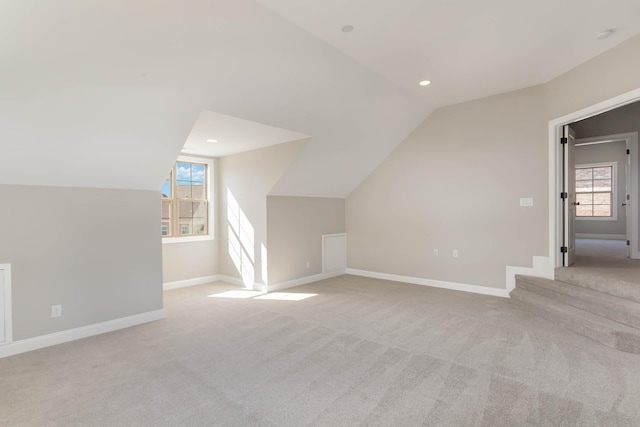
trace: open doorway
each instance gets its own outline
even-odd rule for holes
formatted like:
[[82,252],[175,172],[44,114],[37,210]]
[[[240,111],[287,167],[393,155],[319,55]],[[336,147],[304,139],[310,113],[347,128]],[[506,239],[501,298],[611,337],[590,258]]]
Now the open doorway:
[[[576,257],[631,258],[631,245],[633,224],[630,200],[635,186],[631,180],[636,165],[631,160],[631,152],[637,146],[638,132],[620,134],[602,135],[602,129],[608,129],[606,123],[611,117],[599,115],[578,122],[571,125],[576,134],[574,154],[575,160],[575,176],[576,208],[575,217]],[[640,102],[611,111],[610,116],[619,117],[634,113]]]
[[553,144],[550,160],[555,156],[555,175],[551,189],[560,192],[560,202],[553,201],[551,209],[553,217],[550,253],[556,253],[555,267],[584,264],[586,260],[598,265],[604,259],[640,259],[640,233],[638,229],[639,212],[638,207],[640,182],[638,178],[638,133],[640,129],[640,94],[635,91],[557,120],[550,123],[550,138],[555,136],[558,145]]

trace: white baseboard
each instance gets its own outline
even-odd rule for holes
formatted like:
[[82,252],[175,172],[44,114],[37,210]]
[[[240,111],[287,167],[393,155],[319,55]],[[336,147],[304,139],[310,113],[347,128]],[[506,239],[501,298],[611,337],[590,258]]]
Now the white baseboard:
[[465,284],[427,279],[407,276],[383,273],[347,268],[345,273],[360,276],[394,281],[413,284],[446,289],[481,294],[502,297],[508,297],[508,292],[504,289],[486,287],[482,286]]
[[223,280],[220,275],[212,275],[210,276],[206,276],[189,279],[179,281],[167,282],[163,284],[163,290],[168,290],[199,285]]
[[345,274],[345,270],[337,270],[329,272],[313,275],[274,284],[267,285],[267,292],[274,292],[295,287],[338,276]]
[[576,238],[590,239],[594,239],[617,240],[627,240],[626,235],[618,234],[602,234],[580,233],[576,233]]
[[515,275],[526,275],[539,277],[543,277],[549,279],[554,279],[554,272],[555,270],[551,262],[551,257],[534,256],[533,258],[532,267],[524,267],[506,266],[506,290],[507,296],[515,287]]
[[17,341],[0,347],[0,358],[6,357],[59,344],[130,327],[162,319],[166,316],[163,309],[157,310],[116,319],[71,329]]

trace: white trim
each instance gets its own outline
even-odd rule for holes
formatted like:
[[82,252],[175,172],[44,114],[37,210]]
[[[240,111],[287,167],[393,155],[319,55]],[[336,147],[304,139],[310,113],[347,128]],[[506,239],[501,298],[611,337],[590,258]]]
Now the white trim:
[[6,357],[26,352],[81,339],[138,325],[158,320],[165,318],[164,310],[161,309],[116,319],[71,329],[17,341],[5,346],[0,347],[0,358]]
[[162,238],[162,243],[164,244],[183,243],[187,243],[201,241],[213,241],[214,237],[210,235],[199,235],[201,236],[196,236],[174,237],[166,237]]
[[576,238],[587,239],[593,239],[616,240],[626,240],[626,235],[618,234],[602,234],[580,233],[576,233]]
[[[612,215],[608,217],[592,217],[586,216],[580,217],[576,215],[575,219],[578,221],[618,221],[618,191],[619,187],[618,178],[618,161],[613,161],[609,162],[605,162],[585,164],[576,164],[575,169],[582,168],[611,167],[612,168],[611,187],[611,191],[610,191],[612,199],[611,201]],[[593,194],[593,190],[592,192],[588,192],[585,194]],[[578,194],[576,190],[576,199]]]
[[534,256],[533,259],[532,267],[526,267],[506,266],[506,291],[508,295],[515,287],[515,275],[524,275],[542,277],[549,279],[554,279],[554,270],[551,266],[551,259],[548,257]]
[[169,290],[187,287],[199,285],[218,281],[222,280],[220,275],[213,275],[209,276],[206,276],[189,279],[163,283],[163,290]]
[[4,317],[5,339],[4,341],[0,342],[0,347],[12,343],[12,334],[13,330],[12,325],[12,316],[11,273],[11,264],[0,264],[0,272],[3,276],[4,288],[3,286],[4,300]]
[[286,289],[304,285],[322,280],[340,276],[345,274],[345,270],[335,270],[330,272],[313,275],[274,284],[267,285],[267,292],[274,292]]
[[353,275],[393,281],[419,285],[460,291],[508,298],[508,292],[504,289],[457,283],[398,275],[347,268],[345,273]]
[[[562,216],[560,200],[559,196],[562,182],[560,147],[558,143],[562,126],[568,124],[629,104],[640,99],[640,88],[631,91],[583,109],[549,121],[548,131],[549,183],[549,246],[548,251],[551,262],[548,268],[554,268],[562,265],[562,259],[560,249],[562,238],[561,234],[562,230],[561,224]],[[638,240],[637,231],[634,239]]]

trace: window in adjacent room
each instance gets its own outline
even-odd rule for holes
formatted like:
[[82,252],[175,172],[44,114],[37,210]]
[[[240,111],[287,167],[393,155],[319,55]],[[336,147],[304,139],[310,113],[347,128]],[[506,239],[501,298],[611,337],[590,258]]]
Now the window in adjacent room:
[[576,200],[579,204],[576,207],[576,217],[579,219],[592,219],[617,220],[615,194],[616,162],[595,164],[583,165],[577,165],[575,170],[576,178]]
[[172,169],[162,188],[161,233],[165,242],[197,240],[204,238],[210,238],[211,206],[211,177],[212,161],[207,159],[180,157]]

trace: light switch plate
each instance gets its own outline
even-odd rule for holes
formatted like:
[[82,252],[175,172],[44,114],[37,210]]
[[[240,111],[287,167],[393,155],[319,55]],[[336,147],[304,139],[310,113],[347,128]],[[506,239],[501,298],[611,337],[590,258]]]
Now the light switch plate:
[[533,206],[533,198],[520,198],[520,206],[530,207]]

